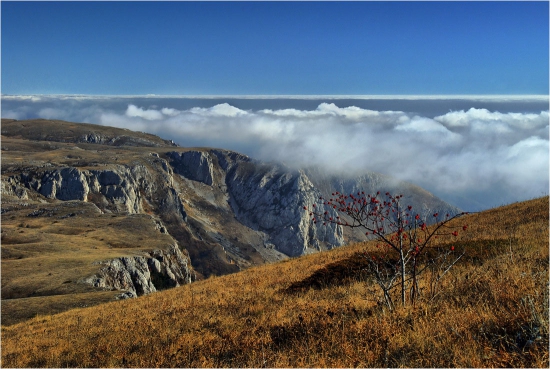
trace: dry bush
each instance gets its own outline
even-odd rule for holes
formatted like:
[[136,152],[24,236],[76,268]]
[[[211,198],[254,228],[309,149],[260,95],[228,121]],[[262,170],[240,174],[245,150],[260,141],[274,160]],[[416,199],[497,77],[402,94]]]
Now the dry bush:
[[548,197],[462,218],[470,225],[467,241],[471,251],[466,262],[456,266],[442,284],[439,294],[429,303],[425,301],[390,312],[374,295],[373,285],[350,273],[346,284],[323,283],[288,294],[285,290],[332,269],[329,265],[343,265],[370,244],[360,244],[251,269],[231,275],[217,277],[131,300],[120,301],[50,316],[39,316],[28,322],[2,328],[2,366],[11,367],[294,367],[548,367]]

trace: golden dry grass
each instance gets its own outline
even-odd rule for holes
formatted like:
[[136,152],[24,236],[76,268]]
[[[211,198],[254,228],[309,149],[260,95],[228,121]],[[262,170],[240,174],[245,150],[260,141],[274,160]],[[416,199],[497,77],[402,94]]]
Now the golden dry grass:
[[155,227],[155,223],[151,216],[144,214],[125,215],[111,214],[100,214],[94,204],[72,201],[47,204],[30,204],[9,209],[2,216],[1,245],[2,291],[2,303],[1,316],[3,325],[13,324],[40,314],[51,314],[67,310],[76,306],[93,305],[113,299],[115,292],[106,293],[80,281],[84,278],[94,275],[102,267],[95,262],[123,256],[140,254],[153,249],[165,249],[176,241],[167,234],[161,234]]
[[464,217],[460,221],[469,224],[469,230],[460,241],[468,245],[468,257],[451,271],[437,297],[429,303],[425,300],[390,313],[377,303],[377,290],[369,283],[358,280],[292,294],[283,291],[292,284],[305,279],[329,264],[341,263],[369,245],[360,244],[251,269],[235,274],[210,279],[131,300],[119,301],[90,308],[76,309],[57,315],[39,316],[27,322],[2,328],[2,367],[121,367],[427,367],[548,367],[548,234],[549,216],[548,197]]

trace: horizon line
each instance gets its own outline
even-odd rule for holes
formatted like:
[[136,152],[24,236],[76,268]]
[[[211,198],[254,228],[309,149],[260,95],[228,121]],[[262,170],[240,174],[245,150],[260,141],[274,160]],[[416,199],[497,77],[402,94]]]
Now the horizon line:
[[371,94],[355,95],[351,94],[301,95],[297,94],[291,95],[276,95],[260,94],[256,95],[244,94],[217,94],[194,95],[146,94],[5,94],[1,93],[1,99],[30,99],[34,97],[49,98],[88,98],[92,99],[97,98],[176,98],[199,99],[221,99],[225,98],[236,99],[304,99],[308,100],[321,99],[333,99],[384,100],[388,99],[400,100],[419,100],[423,99],[428,100],[446,99],[450,100],[454,99],[463,100],[550,100],[550,95],[536,94],[429,94]]

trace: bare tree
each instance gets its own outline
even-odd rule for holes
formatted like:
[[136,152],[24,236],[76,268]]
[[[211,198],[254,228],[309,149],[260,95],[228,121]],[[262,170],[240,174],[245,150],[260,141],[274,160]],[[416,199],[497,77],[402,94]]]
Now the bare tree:
[[441,237],[457,237],[460,229],[466,231],[467,225],[457,226],[451,221],[467,213],[441,215],[435,212],[431,221],[423,219],[419,213],[414,212],[412,206],[401,206],[403,195],[392,196],[389,192],[383,197],[379,192],[374,195],[366,195],[362,192],[346,195],[336,192],[328,200],[320,198],[324,205],[330,206],[340,214],[334,218],[328,212],[320,213],[315,210],[317,205],[313,204],[310,213],[313,222],[332,223],[352,228],[364,228],[366,236],[380,240],[376,251],[366,250],[362,254],[368,261],[368,270],[382,291],[384,302],[391,311],[395,308],[390,291],[398,287],[402,307],[407,305],[407,291],[412,304],[420,297],[419,279],[427,271],[431,273],[430,295],[435,296],[439,282],[464,254],[448,244],[444,245],[435,240]]

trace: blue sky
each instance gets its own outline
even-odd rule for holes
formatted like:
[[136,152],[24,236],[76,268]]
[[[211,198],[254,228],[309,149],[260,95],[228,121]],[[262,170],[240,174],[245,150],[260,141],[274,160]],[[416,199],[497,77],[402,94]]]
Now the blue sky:
[[96,94],[267,95],[465,94],[549,94],[549,2],[233,2],[223,3],[201,2],[44,2],[1,2],[2,94]]

